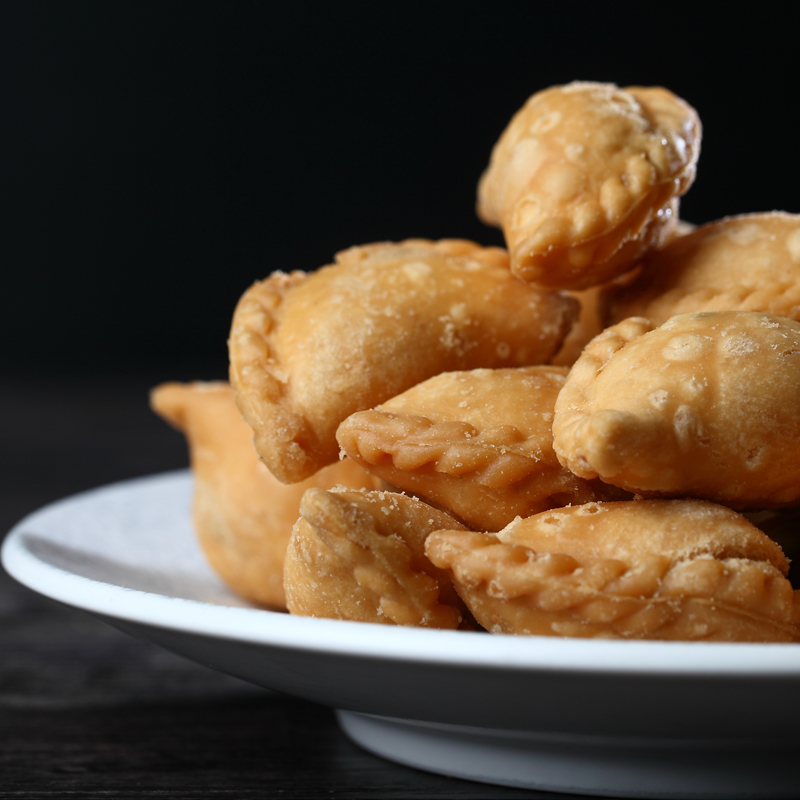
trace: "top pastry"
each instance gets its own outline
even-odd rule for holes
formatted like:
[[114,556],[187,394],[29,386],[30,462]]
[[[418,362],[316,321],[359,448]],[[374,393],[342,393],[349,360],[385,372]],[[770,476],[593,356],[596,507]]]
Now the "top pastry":
[[629,87],[623,90],[612,84],[576,82],[535,93],[512,119],[493,149],[490,162],[479,183],[477,212],[483,221],[503,228],[514,273],[525,280],[549,287],[581,289],[600,284],[628,270],[637,258],[665,241],[677,222],[677,197],[686,192],[694,179],[701,138],[700,118],[692,107],[664,88]]
[[337,263],[309,275],[276,273],[247,290],[235,310],[229,344],[231,376],[241,412],[254,431],[256,450],[275,476],[287,483],[301,481],[340,456],[335,430],[349,414],[373,407],[440,372],[487,367],[507,367],[546,363],[557,350],[579,311],[575,299],[524,284],[510,274],[506,251],[461,240],[409,240],[396,244],[383,243],[352,248],[337,255]]

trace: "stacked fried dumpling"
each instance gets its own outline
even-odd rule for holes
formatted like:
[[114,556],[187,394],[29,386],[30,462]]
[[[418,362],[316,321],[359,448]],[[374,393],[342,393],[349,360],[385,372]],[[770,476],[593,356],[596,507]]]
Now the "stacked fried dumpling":
[[675,316],[656,329],[645,318],[630,318],[610,328],[592,340],[574,366],[555,405],[554,442],[559,459],[573,472],[588,479],[598,478],[646,496],[701,497],[738,508],[790,507],[800,502],[800,323],[787,318],[751,311],[710,311]]
[[438,568],[426,557],[424,549],[427,535],[445,525],[464,529],[453,517],[407,495],[384,491],[362,492],[314,489],[305,492],[287,552],[285,574],[288,609],[295,614],[350,620],[445,629],[474,628],[475,623],[455,589],[447,572]]
[[374,409],[353,414],[340,425],[336,435],[346,455],[388,483],[446,509],[474,529],[498,531],[518,516],[526,516],[552,508],[598,500],[624,499],[629,494],[601,481],[582,479],[560,464],[553,449],[552,427],[555,402],[566,380],[567,368],[552,366],[536,366],[511,369],[486,369],[445,373],[423,382]]
[[[679,199],[693,184],[700,150],[701,126],[695,109],[667,89],[578,82],[534,93],[501,134],[478,186],[478,214],[503,230],[508,250],[459,239],[411,239],[352,247],[315,272],[274,273],[245,291],[233,315],[227,414],[236,400],[243,466],[260,476],[259,502],[266,508],[292,491],[292,505],[275,532],[257,521],[248,541],[272,540],[272,577],[248,555],[220,571],[231,586],[262,603],[255,587],[281,576],[287,610],[294,614],[373,623],[531,635],[700,641],[800,642],[800,602],[787,577],[789,561],[770,533],[800,502],[800,218],[781,212],[735,216],[697,227],[679,219]],[[189,434],[199,487],[214,470],[218,485],[233,484],[239,457],[211,458],[190,425],[162,411]],[[202,539],[225,540],[228,528],[198,519]],[[250,500],[229,489],[230,505],[244,510]],[[224,501],[201,501],[218,521]],[[336,478],[333,470],[361,470]]]
[[577,82],[535,93],[515,115],[496,144],[478,187],[478,214],[485,222],[502,228],[510,253],[512,271],[520,278],[540,285],[581,290],[610,280],[630,269],[637,259],[669,237],[677,223],[678,198],[688,190],[694,180],[702,131],[696,110],[664,88],[630,87],[624,90],[612,84]]
[[556,353],[578,313],[575,299],[517,281],[509,271],[507,254],[499,248],[484,248],[465,240],[409,240],[396,244],[382,243],[352,248],[337,255],[336,263],[312,273],[275,274],[249,288],[235,310],[229,344],[232,382],[242,414],[254,430],[256,450],[272,472],[283,482],[295,483],[338,459],[337,427],[349,414],[370,408],[438,373],[457,369],[518,366],[545,363]]
[[700,226],[668,243],[663,249],[652,251],[636,265],[636,277],[630,282],[604,287],[598,300],[598,314],[606,327],[629,317],[642,316],[658,326],[677,314],[714,310],[760,311],[800,321],[800,216],[783,212],[769,212],[737,215]]
[[699,500],[643,500],[631,502],[593,503],[560,509],[516,520],[497,534],[453,530],[435,532],[426,540],[426,551],[436,566],[447,570],[478,621],[489,631],[554,636],[676,640],[792,642],[800,637],[800,602],[785,576],[789,564],[780,547],[740,515],[722,506]]
[[251,602],[281,610],[286,608],[283,576],[284,560],[292,526],[297,519],[303,494],[309,488],[344,486],[354,489],[375,489],[377,481],[353,461],[343,460],[323,469],[305,481],[291,486],[280,483],[260,461],[252,443],[252,432],[238,411],[231,386],[224,382],[195,382],[187,384],[175,382],[159,385],[151,393],[151,406],[155,412],[186,435],[194,480],[193,521],[199,542],[210,564],[230,588]]

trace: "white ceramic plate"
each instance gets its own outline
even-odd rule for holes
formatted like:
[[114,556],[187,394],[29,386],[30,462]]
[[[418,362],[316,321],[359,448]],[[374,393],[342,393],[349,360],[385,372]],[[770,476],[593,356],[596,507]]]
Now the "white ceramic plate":
[[505,785],[612,796],[681,797],[793,797],[800,794],[800,776],[793,765],[800,738],[800,645],[774,645],[593,641],[413,629],[297,617],[251,608],[228,592],[207,567],[196,544],[189,520],[191,477],[184,471],[108,486],[48,506],[19,523],[4,542],[2,557],[7,572],[35,591],[98,616],[113,625],[201,663],[257,684],[333,706],[345,731],[362,746],[388,758],[427,770]]

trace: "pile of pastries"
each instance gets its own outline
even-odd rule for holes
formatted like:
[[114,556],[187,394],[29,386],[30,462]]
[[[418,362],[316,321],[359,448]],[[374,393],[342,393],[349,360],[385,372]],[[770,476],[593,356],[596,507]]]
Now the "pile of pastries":
[[388,624],[552,636],[766,642],[800,642],[800,598],[787,579],[789,561],[762,521],[779,519],[800,503],[800,216],[777,212],[742,215],[695,227],[679,220],[679,198],[693,185],[702,129],[695,109],[666,89],[578,82],[534,93],[501,134],[478,186],[477,211],[483,221],[502,228],[507,250],[458,239],[417,239],[352,247],[315,272],[276,272],[246,290],[234,313],[229,342],[230,383],[163,384],[152,392],[152,408],[187,435],[195,481],[194,522],[207,558],[232,589],[255,603],[301,615]]

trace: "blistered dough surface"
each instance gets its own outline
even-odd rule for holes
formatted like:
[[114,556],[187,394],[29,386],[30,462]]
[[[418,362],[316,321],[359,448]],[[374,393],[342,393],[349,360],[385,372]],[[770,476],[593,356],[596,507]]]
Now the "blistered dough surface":
[[[606,319],[607,313],[608,297],[614,297],[634,280],[638,270],[635,269],[606,284],[595,286],[585,290],[569,292],[580,304],[580,311],[578,319],[565,339],[560,350],[549,363],[570,367],[574,364],[586,345],[609,324]],[[695,225],[680,219],[667,238],[669,242],[686,235],[696,229]]]
[[581,289],[602,283],[627,270],[645,251],[664,242],[677,221],[677,197],[687,191],[694,178],[701,136],[699,117],[692,107],[666,89],[635,87],[621,89],[612,84],[577,82],[537,92],[515,115],[493,149],[489,165],[478,185],[478,214],[486,222],[503,228],[514,272],[523,279],[551,287]]
[[506,252],[498,248],[483,248],[463,240],[411,240],[398,244],[379,244],[352,248],[337,255],[337,263],[306,276],[302,273],[277,274],[249,288],[236,308],[229,343],[232,381],[242,413],[255,432],[256,449],[272,472],[283,482],[297,482],[339,457],[335,431],[341,421],[353,412],[369,408],[442,371],[478,367],[498,367],[545,363],[557,350],[577,314],[577,303],[568,297],[527,286],[508,273]]
[[640,272],[635,281],[622,288],[612,287],[605,291],[602,301],[604,318],[609,325],[631,316],[645,316],[657,325],[674,315],[707,310],[740,310],[765,312],[798,320],[800,316],[800,216],[778,212],[729,217],[703,226],[648,255],[639,266]]
[[447,573],[434,567],[424,554],[424,540],[431,531],[445,525],[458,524],[452,517],[413,498],[390,492],[353,492],[310,489],[303,497],[300,518],[295,526],[287,553],[285,576],[287,606],[291,613],[306,616],[412,626],[455,629],[469,616]]
[[674,317],[655,331],[646,319],[630,318],[608,329],[592,341],[575,364],[555,406],[554,433],[555,450],[563,465],[585,478],[598,478],[641,494],[702,497],[739,508],[759,508],[797,504],[800,495],[800,322],[753,312],[704,312]]
[[445,373],[431,378],[376,408],[349,416],[338,429],[337,438],[346,454],[388,483],[446,509],[468,525],[483,530],[499,530],[518,515],[526,516],[548,508],[622,496],[618,489],[578,478],[559,464],[552,447],[553,404],[566,379],[566,367],[538,366],[497,370],[483,369]]
[[800,641],[800,605],[784,574],[789,564],[778,546],[734,511],[705,501],[645,500],[631,502],[595,503],[550,511],[514,522],[497,534],[457,531],[436,531],[426,541],[426,551],[435,565],[451,572],[455,586],[478,621],[491,632],[582,637],[727,641]]
[[210,564],[229,587],[250,601],[284,610],[283,570],[284,558],[292,527],[298,517],[301,497],[306,488],[342,485],[352,488],[374,488],[374,480],[359,466],[349,459],[333,464],[302,483],[288,487],[276,480],[259,459],[252,443],[252,432],[237,409],[232,388],[224,382],[197,382],[188,384],[164,383],[151,392],[151,406],[158,414],[185,434],[189,448],[194,481],[193,522],[201,546]]

